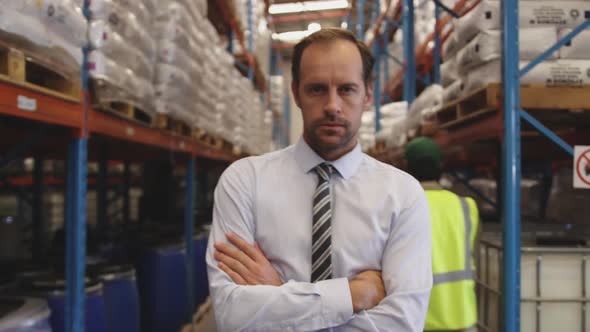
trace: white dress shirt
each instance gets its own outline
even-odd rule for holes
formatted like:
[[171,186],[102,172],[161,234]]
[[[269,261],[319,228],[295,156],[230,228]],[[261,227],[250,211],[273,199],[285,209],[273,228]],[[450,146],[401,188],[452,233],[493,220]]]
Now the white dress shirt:
[[[215,190],[213,221],[206,258],[212,299],[219,331],[313,331],[325,329],[329,331],[422,331],[432,286],[430,218],[426,197],[419,183],[406,173],[372,158],[362,152],[359,145],[352,151],[332,163],[337,172],[332,178],[332,255],[333,279],[311,283],[312,198],[319,179],[313,168],[324,161],[301,139],[297,144],[276,152],[240,160],[234,163],[223,173]],[[256,240],[285,283],[281,286],[243,286],[235,284],[218,266],[214,256],[213,242],[227,242],[226,232],[232,232],[252,244]],[[348,280],[365,270],[380,270],[387,295],[377,306],[369,310],[354,313]]]

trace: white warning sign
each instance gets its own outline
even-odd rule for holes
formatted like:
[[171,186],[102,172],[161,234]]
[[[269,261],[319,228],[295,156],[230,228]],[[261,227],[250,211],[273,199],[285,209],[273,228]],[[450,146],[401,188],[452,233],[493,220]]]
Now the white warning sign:
[[574,181],[574,188],[583,188],[590,189],[590,146],[574,146],[574,175],[573,177]]

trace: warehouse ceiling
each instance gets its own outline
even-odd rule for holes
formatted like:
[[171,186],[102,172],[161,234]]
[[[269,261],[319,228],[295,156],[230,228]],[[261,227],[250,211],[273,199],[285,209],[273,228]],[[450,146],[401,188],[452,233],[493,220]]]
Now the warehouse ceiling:
[[[320,28],[335,27],[342,27],[347,28],[346,24],[349,14],[352,10],[352,22],[356,22],[356,7],[357,1],[353,0],[313,0],[303,1],[281,0],[270,1],[269,13],[271,28],[274,32],[273,37],[273,44],[275,48],[280,50],[284,58],[291,58],[292,46],[306,34],[312,32]],[[364,29],[366,29],[370,23],[371,15],[375,4],[375,0],[364,0],[364,6],[365,20]]]
[[340,27],[342,23],[346,21],[349,10],[349,1],[335,0],[329,0],[301,1],[297,2],[286,0],[276,0],[271,2],[269,9],[269,15],[273,32],[273,41],[274,47],[280,50],[284,58],[290,58],[292,46],[306,33],[312,32],[320,28],[333,27]]

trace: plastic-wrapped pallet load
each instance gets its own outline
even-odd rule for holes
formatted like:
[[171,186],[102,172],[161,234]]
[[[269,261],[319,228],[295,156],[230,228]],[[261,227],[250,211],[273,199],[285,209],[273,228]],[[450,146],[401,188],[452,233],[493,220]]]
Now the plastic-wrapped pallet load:
[[203,82],[204,67],[202,63],[203,55],[202,51],[204,38],[196,25],[202,19],[201,14],[195,8],[193,2],[167,0],[155,3],[155,20],[153,24],[153,35],[156,39],[157,51],[155,59],[155,72],[154,81],[156,113],[168,116],[172,120],[179,120],[191,127],[197,127],[199,123],[200,104],[197,92],[201,87]]
[[154,90],[152,86],[156,48],[155,41],[150,37],[152,26],[152,17],[143,1],[111,0],[94,0],[89,3],[88,41],[91,51],[89,55],[88,68],[92,80],[93,103],[100,108],[109,108],[110,103],[125,103],[138,108],[150,116],[154,114]]
[[423,114],[431,115],[435,110],[442,106],[443,100],[443,87],[437,84],[433,84],[424,90],[415,100],[410,107],[407,119],[407,131],[409,136],[412,137],[416,135],[418,129],[423,122]]
[[[502,54],[502,50],[501,31],[495,30],[487,30],[481,32],[462,49],[457,54],[456,63],[460,75],[466,75],[473,69],[487,62],[501,58]],[[519,58],[522,60],[532,60],[544,52],[548,45],[552,45],[557,42],[557,29],[554,27],[519,29]],[[549,59],[557,59],[557,52],[548,58]]]
[[[521,84],[533,84],[549,86],[580,86],[590,84],[590,78],[587,74],[590,69],[590,60],[576,60],[560,59],[558,60],[542,62],[520,79]],[[492,83],[502,83],[502,73],[501,60],[496,60],[487,63],[471,71],[466,78],[465,87],[464,91],[472,91]],[[520,68],[522,68],[529,62],[520,62]]]
[[361,147],[363,151],[367,151],[375,145],[375,110],[368,110],[363,112],[361,120],[361,125],[359,129],[359,140]]
[[[590,12],[590,2],[586,1],[519,1],[519,28],[527,28],[557,26],[569,28],[575,28],[586,20]],[[473,10],[459,19],[455,21],[455,32],[457,40],[462,41],[469,41],[481,31],[490,30],[499,30],[502,28],[501,23],[501,3],[497,1],[484,0]]]
[[39,60],[47,61],[53,65],[60,67],[54,69],[73,76],[79,74],[82,62],[82,48],[86,42],[86,20],[82,13],[81,7],[75,2],[71,0],[28,0],[22,1],[0,0],[0,29],[1,39],[10,46],[15,47],[23,51],[29,56],[35,56]]
[[440,71],[441,85],[445,88],[449,86],[459,78],[459,69],[457,65],[457,60],[455,55],[442,63],[440,67]]
[[443,89],[443,93],[442,97],[443,103],[445,103],[458,99],[465,91],[465,86],[463,80],[464,79],[457,79],[451,84]]
[[406,117],[408,109],[408,104],[405,102],[396,102],[383,105],[380,109],[381,113],[381,118],[380,123],[381,127],[381,131],[376,134],[376,140],[384,141],[387,148],[392,148],[402,146],[406,141],[407,137],[406,132]]

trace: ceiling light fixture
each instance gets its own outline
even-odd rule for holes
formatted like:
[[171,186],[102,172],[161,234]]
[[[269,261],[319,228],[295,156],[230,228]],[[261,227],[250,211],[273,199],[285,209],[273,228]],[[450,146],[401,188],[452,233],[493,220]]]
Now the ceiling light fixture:
[[269,8],[269,14],[273,15],[278,14],[298,13],[302,12],[319,11],[327,10],[344,9],[348,8],[349,4],[347,0],[325,0],[323,1],[312,1],[296,2],[277,4],[272,4]]

